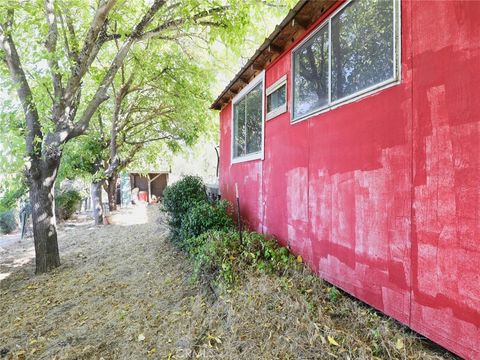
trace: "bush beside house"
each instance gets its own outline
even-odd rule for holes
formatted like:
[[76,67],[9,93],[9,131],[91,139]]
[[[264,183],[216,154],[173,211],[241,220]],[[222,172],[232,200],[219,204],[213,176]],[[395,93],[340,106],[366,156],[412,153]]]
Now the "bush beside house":
[[171,232],[171,241],[179,249],[185,252],[194,261],[194,273],[195,277],[229,286],[233,285],[236,279],[242,271],[253,267],[259,270],[272,271],[282,274],[297,267],[302,258],[297,259],[284,247],[279,246],[274,239],[269,239],[261,234],[247,231],[242,234],[242,242],[231,216],[230,204],[224,200],[212,203],[208,201],[206,194],[206,188],[201,178],[193,176],[187,176],[165,189],[164,196],[163,208],[169,215],[169,225]]
[[168,221],[171,232],[171,240],[177,247],[183,250],[181,228],[183,220],[187,215],[189,210],[198,203],[207,203],[206,188],[201,178],[194,176],[186,176],[181,180],[167,187],[164,191],[163,208],[169,215],[169,221]]

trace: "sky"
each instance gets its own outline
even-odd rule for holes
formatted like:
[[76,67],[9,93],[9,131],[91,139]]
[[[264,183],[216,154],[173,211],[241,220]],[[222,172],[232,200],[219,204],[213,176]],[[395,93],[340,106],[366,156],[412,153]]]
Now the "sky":
[[238,72],[248,61],[255,52],[262,44],[267,37],[274,31],[275,26],[279,24],[284,18],[293,4],[292,0],[282,0],[278,3],[285,3],[281,7],[268,9],[261,14],[255,14],[259,19],[255,22],[259,25],[256,29],[252,29],[252,32],[246,36],[240,50],[241,55],[237,56],[227,49],[220,43],[215,44],[214,49],[217,52],[222,56],[211,60],[216,62],[220,71],[217,77],[217,81],[213,91],[215,98],[219,95]]

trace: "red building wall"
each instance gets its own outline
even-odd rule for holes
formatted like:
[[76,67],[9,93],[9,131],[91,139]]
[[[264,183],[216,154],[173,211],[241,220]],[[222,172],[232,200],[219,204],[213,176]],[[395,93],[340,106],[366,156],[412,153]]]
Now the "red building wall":
[[[290,124],[290,113],[285,113],[265,123],[264,159],[231,165],[231,103],[221,111],[221,159],[220,186],[223,197],[233,201],[238,183],[243,215],[253,229],[274,235],[284,244],[288,244],[322,277],[465,358],[480,358],[480,96],[480,2],[442,1],[403,1],[401,5],[402,30],[401,43],[401,83],[295,124]],[[266,88],[287,73],[290,91],[291,52],[287,51],[265,70]]]

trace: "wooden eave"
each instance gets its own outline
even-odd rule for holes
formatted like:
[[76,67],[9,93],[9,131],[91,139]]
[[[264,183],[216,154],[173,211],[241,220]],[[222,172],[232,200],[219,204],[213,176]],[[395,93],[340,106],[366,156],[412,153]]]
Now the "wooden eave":
[[264,69],[275,59],[285,51],[288,50],[293,42],[305,33],[309,27],[319,19],[331,6],[335,4],[336,0],[300,0],[297,4],[287,15],[284,20],[280,23],[249,60],[230,82],[211,106],[211,109],[220,110],[231,101],[234,95],[239,93],[258,73]]

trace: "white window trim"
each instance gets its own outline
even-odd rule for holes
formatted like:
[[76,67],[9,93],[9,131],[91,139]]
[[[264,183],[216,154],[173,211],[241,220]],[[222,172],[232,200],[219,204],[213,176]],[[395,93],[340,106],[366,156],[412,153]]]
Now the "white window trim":
[[[255,160],[263,160],[264,158],[265,125],[265,120],[264,122],[265,114],[265,70],[260,73],[246,86],[232,99],[231,122],[231,164],[235,164]],[[234,105],[241,100],[256,86],[260,83],[262,81],[262,114],[261,112],[262,127],[261,150],[255,153],[248,154],[243,156],[235,157],[233,156],[234,152]]]
[[[290,93],[290,120],[291,124],[295,124],[320,114],[337,108],[343,105],[351,103],[377,93],[383,90],[401,83],[401,0],[392,0],[394,5],[393,8],[393,38],[394,42],[393,51],[393,57],[394,61],[393,68],[393,76],[389,79],[339,99],[331,101],[331,20],[334,17],[354,0],[348,0],[331,14],[321,23],[304,39],[291,50],[291,75],[292,77]],[[327,104],[308,113],[302,115],[296,118],[294,116],[294,59],[295,52],[325,26],[329,27],[329,51],[328,102]]]
[[270,120],[279,115],[286,112],[287,111],[288,93],[287,95],[288,90],[286,85],[287,81],[287,74],[283,76],[268,88],[266,90],[266,100],[268,104],[268,96],[280,88],[285,85],[285,104],[282,105],[273,110],[274,111],[267,112],[266,117],[266,121]]

